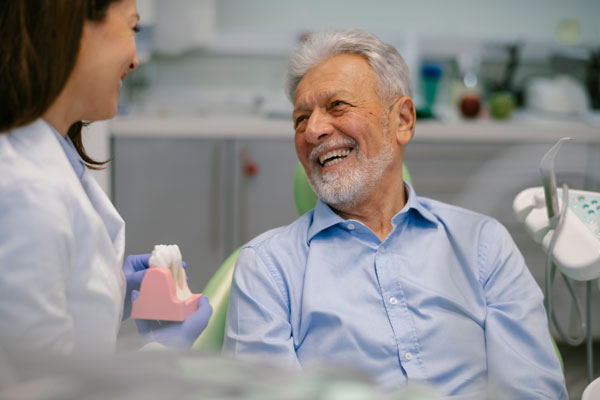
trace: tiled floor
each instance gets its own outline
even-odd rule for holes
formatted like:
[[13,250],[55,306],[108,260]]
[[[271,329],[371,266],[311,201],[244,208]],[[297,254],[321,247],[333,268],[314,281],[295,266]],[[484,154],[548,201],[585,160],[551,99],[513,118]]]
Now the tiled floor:
[[[559,344],[558,346],[562,355],[564,364],[566,384],[569,395],[569,400],[580,400],[583,392],[588,383],[587,376],[587,364],[586,349],[585,345],[575,347]],[[596,342],[594,345],[594,378],[600,377],[600,342]]]

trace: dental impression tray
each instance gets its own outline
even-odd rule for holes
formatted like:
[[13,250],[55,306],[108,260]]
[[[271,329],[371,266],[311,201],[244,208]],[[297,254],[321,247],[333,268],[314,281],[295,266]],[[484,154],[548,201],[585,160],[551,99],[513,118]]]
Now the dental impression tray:
[[203,294],[192,294],[187,284],[186,274],[182,264],[182,258],[178,245],[156,245],[150,258],[149,267],[142,281],[139,296],[133,303],[131,317],[137,319],[146,319],[170,321],[183,321],[198,308],[198,300]]
[[[564,274],[575,280],[584,281],[600,278],[600,193],[587,191],[569,189],[567,208],[564,217],[564,225],[556,242],[552,255],[555,263]],[[540,170],[544,186],[525,189],[517,195],[513,203],[513,210],[517,219],[525,225],[526,230],[535,241],[542,244],[543,249],[547,252],[553,235],[557,226],[559,212],[564,206],[562,202],[562,189],[557,189],[554,168],[554,158],[560,146],[567,138],[563,138],[545,155],[540,166]]]

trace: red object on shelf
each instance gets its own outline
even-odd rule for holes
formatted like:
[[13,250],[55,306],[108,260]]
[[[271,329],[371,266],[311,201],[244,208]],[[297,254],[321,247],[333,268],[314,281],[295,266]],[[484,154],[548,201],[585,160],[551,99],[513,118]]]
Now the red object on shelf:
[[475,94],[470,93],[463,96],[460,103],[460,110],[462,115],[466,118],[474,118],[478,116],[481,108],[481,102],[479,96]]

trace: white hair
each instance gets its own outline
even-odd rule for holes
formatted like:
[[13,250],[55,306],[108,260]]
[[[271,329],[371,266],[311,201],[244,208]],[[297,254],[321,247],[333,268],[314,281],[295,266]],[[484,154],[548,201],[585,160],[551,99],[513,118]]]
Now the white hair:
[[303,76],[312,68],[324,60],[340,54],[355,54],[364,57],[369,63],[375,74],[377,85],[375,89],[377,94],[382,102],[390,101],[401,95],[412,96],[412,91],[408,66],[397,50],[391,45],[384,43],[371,33],[358,30],[348,30],[344,31],[323,31],[312,34],[292,53],[287,71],[286,82],[286,92],[289,98],[293,102],[296,89]]

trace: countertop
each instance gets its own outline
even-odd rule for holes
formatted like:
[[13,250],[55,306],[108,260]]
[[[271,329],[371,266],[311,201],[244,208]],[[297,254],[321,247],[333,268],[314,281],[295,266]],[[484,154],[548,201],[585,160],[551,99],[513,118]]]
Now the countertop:
[[[592,113],[585,117],[564,119],[552,118],[520,112],[514,114],[510,120],[502,121],[481,118],[473,120],[458,119],[436,120],[417,120],[413,142],[437,142],[442,141],[465,142],[513,143],[518,142],[553,142],[564,136],[569,136],[575,140],[591,143],[600,143],[600,113]],[[245,139],[259,138],[290,139],[294,134],[291,120],[267,118],[259,116],[242,116],[178,117],[164,118],[140,116],[118,117],[110,122],[110,134],[115,137],[225,138],[230,139],[240,138]]]

